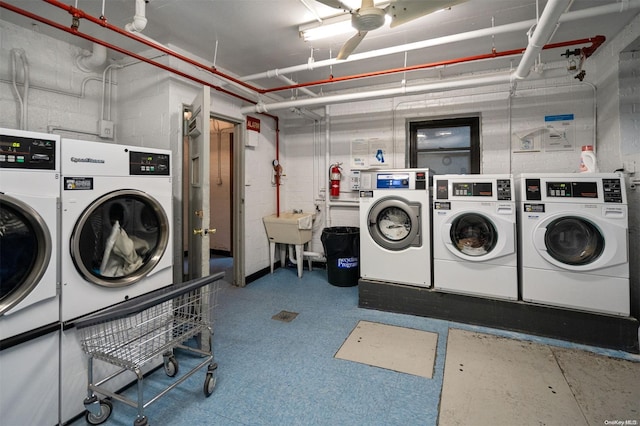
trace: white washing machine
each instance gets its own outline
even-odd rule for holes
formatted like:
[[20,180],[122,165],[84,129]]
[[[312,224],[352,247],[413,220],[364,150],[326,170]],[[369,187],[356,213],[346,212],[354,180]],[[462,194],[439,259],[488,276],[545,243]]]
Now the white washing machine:
[[162,287],[172,283],[172,191],[170,161],[170,151],[156,149],[68,139],[62,139],[62,293],[61,318],[65,323],[81,316]]
[[[80,347],[73,321],[79,317],[168,285],[173,282],[172,211],[171,152],[167,150],[67,139],[62,140],[62,194],[61,262],[62,270],[61,317],[63,324],[61,340],[61,422],[66,422],[84,411],[83,401],[87,394],[87,370],[86,357]],[[95,362],[96,377],[111,373],[117,368],[107,363]],[[132,378],[125,375],[113,383],[114,387],[126,385]]]
[[7,339],[46,326],[59,323],[58,274],[58,244],[60,165],[60,137],[54,135],[7,129],[0,129],[0,323],[0,340]]
[[511,175],[490,175],[444,175],[434,176],[433,199],[433,249],[434,289],[492,298],[507,299],[514,300],[518,298],[518,279],[516,241],[516,207],[513,180]]
[[629,262],[628,253],[628,212],[624,178],[622,174],[583,173],[579,174],[523,174],[518,178],[519,216],[521,267],[521,292],[524,301],[624,316],[628,316],[630,312]]
[[429,173],[428,169],[392,169],[361,171],[359,208],[360,226],[360,259],[361,277],[365,279],[427,287],[431,287],[431,273]]
[[59,389],[59,358],[60,332],[59,327],[51,331],[34,336],[28,340],[14,346],[4,347],[0,350],[0,377],[1,381],[0,400],[0,425],[58,425]]
[[3,424],[54,424],[57,420],[58,405],[59,315],[58,242],[60,167],[60,137],[55,135],[9,129],[0,129],[0,375],[2,383],[0,394],[0,411]]

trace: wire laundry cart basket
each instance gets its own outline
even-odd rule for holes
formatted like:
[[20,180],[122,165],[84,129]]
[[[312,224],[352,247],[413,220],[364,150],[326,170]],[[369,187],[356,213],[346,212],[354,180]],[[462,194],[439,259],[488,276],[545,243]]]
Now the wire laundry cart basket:
[[[88,355],[88,380],[87,397],[84,402],[86,410],[85,417],[88,423],[95,425],[103,423],[111,416],[113,406],[109,398],[118,400],[139,410],[133,426],[144,426],[149,424],[148,419],[144,414],[144,409],[201,369],[207,367],[203,389],[205,396],[210,396],[215,388],[217,364],[214,360],[212,339],[213,333],[213,315],[220,283],[225,274],[221,272],[210,276],[172,285],[157,291],[127,301],[84,318],[76,322],[82,350]],[[177,348],[199,355],[203,360],[146,402],[144,396],[142,367],[158,356],[163,356],[165,374],[170,377],[177,376],[179,364],[173,352]],[[126,371],[134,373],[137,379],[137,399],[133,400],[105,388],[105,384]],[[93,359],[105,361],[121,369],[94,383]],[[186,346],[185,342],[195,336],[200,336],[200,348]],[[98,399],[97,394],[107,397]]]

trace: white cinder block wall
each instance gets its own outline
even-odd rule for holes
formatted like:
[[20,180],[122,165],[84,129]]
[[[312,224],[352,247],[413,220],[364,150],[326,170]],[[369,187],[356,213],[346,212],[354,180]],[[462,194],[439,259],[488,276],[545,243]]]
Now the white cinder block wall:
[[[329,106],[313,111],[326,117],[322,124],[301,118],[280,124],[280,158],[285,174],[281,188],[281,211],[300,208],[306,211],[320,208],[311,250],[321,252],[320,231],[325,226],[358,226],[357,209],[346,203],[357,201],[355,194],[348,191],[348,177],[350,173],[350,143],[355,139],[375,138],[392,141],[393,152],[386,155],[393,167],[405,167],[407,120],[481,114],[482,171],[486,173],[537,171],[578,171],[580,145],[596,144],[600,169],[608,171],[620,168],[625,161],[634,161],[640,167],[640,154],[633,148],[638,146],[637,121],[633,118],[637,111],[638,79],[633,77],[637,57],[627,55],[623,59],[636,61],[618,66],[621,51],[640,35],[640,17],[636,17],[621,34],[602,48],[586,64],[586,83],[520,83],[515,97],[509,100],[507,87],[482,88]],[[18,128],[18,106],[11,87],[10,51],[14,48],[24,48],[31,72],[27,130],[50,131],[81,139],[98,140],[97,127],[102,105],[102,73],[83,73],[74,64],[80,49],[0,20],[0,92],[0,126]],[[172,149],[175,155],[181,155],[181,105],[191,103],[200,89],[197,84],[170,75],[147,64],[136,64],[114,71],[114,96],[111,119],[117,124],[115,142]],[[275,212],[276,205],[271,162],[275,157],[276,121],[261,115],[260,144],[245,149],[246,274],[251,274],[268,266],[268,245],[261,217]],[[515,152],[513,133],[544,125],[544,115],[575,114],[574,150],[548,152],[541,142],[537,152]],[[343,162],[344,177],[339,206],[326,208],[329,163]],[[629,190],[631,257],[637,259],[640,252],[638,192]],[[212,91],[212,112],[241,122],[245,119],[239,113],[240,101]],[[636,261],[632,265],[632,313],[638,314],[640,265]],[[160,58],[189,73],[198,72],[174,59]],[[176,184],[176,206],[180,206],[180,185]],[[630,107],[619,113],[622,98]],[[620,80],[621,70],[632,77]],[[629,119],[634,123],[629,133]],[[123,60],[128,66],[133,60]]]
[[[607,170],[620,168],[624,163],[635,162],[636,171],[633,178],[640,179],[640,55],[636,52],[621,53],[634,42],[637,50],[640,33],[640,15],[638,15],[613,39],[589,63],[590,69],[596,82],[598,94],[597,101],[598,115],[597,132],[599,144],[598,163]],[[629,227],[631,299],[631,314],[637,318],[640,314],[640,240],[640,187],[633,190],[627,190],[629,209]]]
[[[393,142],[392,167],[405,167],[407,120],[424,120],[466,115],[481,115],[481,169],[483,173],[578,172],[581,145],[595,145],[600,171],[609,172],[622,168],[624,162],[635,161],[636,168],[640,170],[640,117],[640,83],[637,53],[619,56],[621,51],[640,36],[640,15],[617,37],[586,62],[587,77],[584,82],[562,79],[542,82],[533,80],[519,83],[515,96],[509,99],[509,87],[477,88],[399,98],[368,101],[329,106],[325,110],[325,129],[318,134],[326,150],[319,151],[312,146],[318,144],[315,127],[306,122],[300,122],[297,129],[288,129],[283,144],[288,158],[295,159],[297,168],[306,176],[289,176],[286,192],[296,196],[291,208],[310,206],[318,197],[323,198],[328,180],[328,164],[338,161],[343,163],[344,170],[342,188],[346,188],[350,171],[350,143],[356,139],[385,138]],[[572,125],[574,129],[573,150],[555,150],[545,143],[542,136],[536,135],[534,150],[521,152],[515,134],[545,127],[545,115],[575,114]],[[357,226],[358,209],[341,207],[328,209],[329,216],[319,217],[323,222],[314,236],[312,247],[313,251],[321,251],[320,232],[323,226]],[[640,259],[640,189],[628,190],[630,225],[630,259]],[[632,315],[640,314],[640,263],[631,261]],[[324,157],[327,150],[329,160],[317,176],[317,186],[309,186],[308,176],[318,162],[311,154]],[[341,192],[340,201],[350,201],[357,195]]]
[[[22,49],[29,65],[30,86],[27,97],[24,101],[28,111],[28,118],[24,129],[33,131],[46,132],[54,131],[65,136],[99,141],[97,123],[101,113],[102,73],[84,73],[75,64],[76,59],[84,50],[38,33],[38,26],[34,25],[32,32],[4,21],[0,20],[0,126],[10,128],[20,128],[19,119],[19,103],[12,89],[12,70],[11,49]],[[16,81],[21,98],[24,94],[22,64],[19,59],[16,64]],[[90,44],[86,46],[91,49]]]
[[[272,162],[276,157],[276,121],[264,116],[258,116],[261,122],[261,131],[256,146],[245,148],[245,243],[245,266],[246,274],[249,275],[269,266],[269,245],[262,218],[275,213],[276,209],[276,195],[273,177],[274,173]],[[286,190],[281,188],[281,198]]]
[[[578,172],[581,145],[594,145],[595,101],[592,85],[576,81],[548,87],[521,82],[516,96],[509,100],[509,86],[469,89],[399,98],[367,101],[330,106],[326,108],[325,131],[320,131],[310,122],[300,122],[298,128],[288,128],[282,144],[285,154],[285,165],[289,173],[283,187],[286,197],[285,209],[301,208],[310,212],[316,203],[322,207],[317,220],[318,231],[314,233],[311,251],[322,251],[320,232],[326,226],[359,226],[357,202],[351,207],[344,205],[357,199],[357,192],[349,191],[349,176],[351,172],[351,143],[355,140],[378,139],[388,141],[394,150],[384,154],[390,167],[400,168],[408,166],[407,140],[408,122],[451,117],[480,115],[481,119],[481,169],[483,173],[516,173],[538,171]],[[546,115],[574,114],[575,137],[572,150],[550,151],[540,135],[537,139],[537,150],[519,153],[512,134],[530,129],[544,129]],[[342,162],[343,174],[340,198],[329,203],[341,202],[339,206],[326,209],[323,202],[328,181],[328,166],[335,162]],[[314,182],[312,174],[317,173]]]

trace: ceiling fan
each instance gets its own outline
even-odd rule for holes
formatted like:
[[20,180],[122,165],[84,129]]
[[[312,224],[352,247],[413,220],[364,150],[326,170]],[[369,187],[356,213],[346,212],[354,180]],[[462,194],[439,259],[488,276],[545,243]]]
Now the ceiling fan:
[[347,11],[351,14],[352,27],[357,30],[356,34],[344,43],[336,59],[346,59],[355,49],[364,38],[368,32],[380,28],[385,22],[385,18],[387,14],[391,17],[390,29],[394,27],[434,12],[438,10],[445,9],[454,5],[462,3],[468,0],[391,0],[389,4],[384,8],[374,6],[374,0],[362,0],[360,8],[354,9],[339,0],[316,0],[330,7]]

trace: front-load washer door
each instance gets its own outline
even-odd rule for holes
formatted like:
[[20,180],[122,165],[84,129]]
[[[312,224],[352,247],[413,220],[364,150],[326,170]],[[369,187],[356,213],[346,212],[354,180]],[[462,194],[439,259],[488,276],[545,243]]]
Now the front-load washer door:
[[515,223],[499,217],[494,217],[478,212],[461,212],[450,217],[443,225],[442,238],[446,248],[457,257],[470,261],[481,262],[515,253]]
[[421,239],[422,235],[420,231],[421,224],[420,219],[421,206],[420,203],[413,203],[398,197],[387,197],[379,200],[371,206],[368,216],[368,228],[369,234],[376,244],[386,249],[394,251],[399,251],[404,250],[410,247],[420,247],[422,243]]
[[34,291],[48,268],[52,254],[52,241],[49,228],[40,214],[28,204],[11,196],[0,193],[0,315],[4,315]]
[[627,262],[627,241],[626,228],[595,219],[594,217],[567,215],[555,215],[541,222],[534,230],[534,245],[538,253],[549,262],[563,269],[578,271],[589,271],[620,264]]
[[133,284],[149,274],[159,262],[168,245],[169,235],[169,225],[167,215],[158,201],[147,193],[137,190],[127,189],[110,192],[95,200],[80,216],[76,223],[70,239],[70,254],[77,270],[87,281],[106,287],[121,287]]

